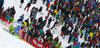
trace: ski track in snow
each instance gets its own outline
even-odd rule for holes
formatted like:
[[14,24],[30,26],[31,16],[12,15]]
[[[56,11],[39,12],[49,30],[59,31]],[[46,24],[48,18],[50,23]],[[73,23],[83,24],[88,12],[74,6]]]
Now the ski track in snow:
[[[40,6],[43,6],[43,8],[42,12],[40,12],[44,14],[42,15],[39,13],[38,13],[36,17],[38,20],[39,17],[43,16],[43,21],[45,19],[45,15],[46,17],[48,12],[46,10],[46,2],[44,5],[42,4],[42,0],[37,0],[37,3],[36,4],[32,4],[31,7],[30,7],[28,12],[25,10],[24,9],[27,4],[29,1],[30,0],[24,0],[24,2],[21,9],[20,7],[19,9],[20,1],[21,0],[5,0],[4,4],[3,7],[4,5],[4,10],[5,10],[9,7],[15,6],[16,13],[14,19],[14,21],[17,21],[22,14],[24,14],[24,20],[28,18],[29,18],[30,14],[30,11],[33,6],[36,7],[38,7],[39,10]],[[0,32],[1,32],[0,35],[0,48],[34,48],[32,46],[28,44],[23,41],[21,41],[21,40],[16,38],[13,36],[2,31],[1,30],[3,30],[3,28],[4,28],[8,29],[8,26],[4,26],[1,22],[0,20],[1,25],[0,26],[1,27],[2,27],[1,29],[0,27]],[[72,45],[72,41],[69,45],[68,43],[69,35],[64,37],[66,38],[64,39],[62,39],[61,35],[60,37],[61,29],[63,25],[60,25],[55,32],[55,34],[53,34],[53,36],[54,38],[58,36],[59,36],[59,42],[62,41],[62,47],[65,48],[65,47],[70,45],[71,43]],[[48,25],[46,23],[46,26],[44,26],[44,31],[45,31],[49,28],[45,27]],[[52,21],[50,27],[51,28],[53,26],[54,22],[55,21]],[[79,42],[83,42],[84,40],[83,39],[85,38],[80,39],[79,37]],[[76,24],[73,25],[75,26]],[[50,4],[52,4],[51,2]],[[54,1],[55,0],[53,0],[53,1]],[[48,22],[48,21],[47,20],[47,22]],[[51,30],[51,31],[52,31],[53,30]],[[24,43],[25,43],[25,44],[24,45]],[[75,27],[74,27],[74,28],[75,28]]]

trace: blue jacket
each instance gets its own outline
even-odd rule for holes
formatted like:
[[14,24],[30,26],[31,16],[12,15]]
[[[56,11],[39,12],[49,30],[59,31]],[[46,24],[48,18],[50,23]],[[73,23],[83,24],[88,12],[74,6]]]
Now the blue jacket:
[[9,15],[5,15],[5,19],[9,20],[7,19],[9,19]]
[[75,17],[72,17],[73,20],[75,20]]
[[76,48],[80,48],[80,44],[78,42],[75,47]]
[[86,26],[89,27],[89,24],[87,22]]
[[67,19],[65,19],[65,23],[66,23],[70,20]]
[[82,33],[85,33],[85,30],[82,30]]
[[66,0],[69,2],[71,0]]
[[75,39],[77,42],[78,38],[78,37],[76,37]]
[[2,7],[4,3],[4,0],[2,0],[3,4],[2,2]]
[[39,29],[40,34],[44,33],[43,32],[43,30],[41,29]]
[[50,0],[47,0],[48,3]]
[[95,8],[97,5],[95,3],[93,7]]
[[89,20],[89,24],[92,24],[92,22],[93,21]]
[[23,21],[24,17],[24,15],[23,17],[21,14],[20,19],[22,18]]
[[7,10],[3,11],[7,13],[5,14],[8,14],[8,11]]

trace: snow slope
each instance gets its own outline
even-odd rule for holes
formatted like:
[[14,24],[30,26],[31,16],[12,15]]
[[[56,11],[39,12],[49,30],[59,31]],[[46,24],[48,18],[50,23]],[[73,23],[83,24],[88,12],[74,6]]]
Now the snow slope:
[[0,48],[34,48],[34,47],[27,43],[26,43],[23,41],[19,39],[18,39],[14,36],[8,33],[7,33],[1,29],[0,30]]

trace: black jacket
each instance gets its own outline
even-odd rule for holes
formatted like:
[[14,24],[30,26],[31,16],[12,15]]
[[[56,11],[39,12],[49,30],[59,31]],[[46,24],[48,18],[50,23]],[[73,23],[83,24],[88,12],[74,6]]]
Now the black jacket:
[[31,3],[29,3],[26,5],[30,7],[31,5]]
[[47,30],[45,35],[48,37],[52,37],[51,31],[49,30]]
[[42,7],[40,7],[39,11],[41,12],[42,11]]
[[68,35],[68,31],[67,27],[65,27],[64,34],[64,35]]
[[66,28],[64,25],[61,30],[62,31],[64,31]]
[[44,20],[43,19],[41,16],[38,20],[39,24],[40,23]]
[[24,0],[20,0],[21,3],[24,3]]
[[54,11],[56,9],[56,5],[54,5],[53,8]]
[[48,24],[50,24],[52,20],[51,17],[50,19],[49,17]]

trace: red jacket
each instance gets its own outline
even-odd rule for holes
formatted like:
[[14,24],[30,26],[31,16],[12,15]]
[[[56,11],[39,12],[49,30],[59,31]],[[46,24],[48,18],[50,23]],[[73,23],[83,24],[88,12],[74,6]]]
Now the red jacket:
[[100,14],[97,16],[100,17]]
[[55,5],[56,1],[56,0],[54,2]]
[[84,12],[88,11],[87,10],[86,8]]
[[100,22],[98,22],[98,26],[100,26]]
[[50,7],[50,4],[46,5],[49,7]]
[[58,9],[62,8],[61,7],[60,3],[58,6]]
[[33,23],[32,26],[33,24],[33,28],[36,27],[36,24]]
[[89,4],[90,4],[90,1],[86,2]]
[[97,43],[97,40],[91,39],[90,41],[94,43]]
[[91,16],[87,17],[90,19],[91,19]]
[[80,8],[76,8],[77,12],[79,9]]

